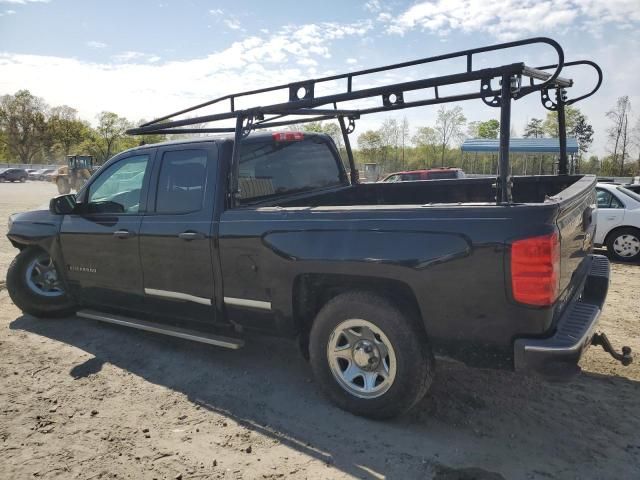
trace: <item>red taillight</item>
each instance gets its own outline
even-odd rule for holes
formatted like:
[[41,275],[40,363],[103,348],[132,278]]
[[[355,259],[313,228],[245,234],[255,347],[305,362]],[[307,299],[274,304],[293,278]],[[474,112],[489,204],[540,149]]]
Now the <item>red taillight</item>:
[[273,132],[272,135],[273,140],[277,142],[290,141],[300,141],[304,139],[304,136],[303,132]]
[[539,306],[548,306],[553,304],[557,298],[559,293],[560,269],[560,246],[558,233],[524,239],[513,242],[511,249],[511,272],[513,297],[516,301],[527,304]]

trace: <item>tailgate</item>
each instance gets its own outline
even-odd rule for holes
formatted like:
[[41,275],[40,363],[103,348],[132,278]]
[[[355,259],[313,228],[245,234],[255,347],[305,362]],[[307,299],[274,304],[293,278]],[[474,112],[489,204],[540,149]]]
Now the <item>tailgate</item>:
[[584,261],[593,249],[593,241],[596,225],[596,193],[595,189],[596,177],[589,175],[584,177],[554,197],[554,201],[559,199],[560,205],[556,224],[559,232],[561,249],[560,268],[560,299],[564,302],[586,277],[587,271],[587,266]]

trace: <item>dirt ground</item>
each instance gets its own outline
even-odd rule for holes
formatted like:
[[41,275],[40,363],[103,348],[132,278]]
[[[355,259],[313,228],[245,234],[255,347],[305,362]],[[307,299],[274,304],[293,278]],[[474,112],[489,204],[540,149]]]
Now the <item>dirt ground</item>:
[[[446,480],[541,479],[640,479],[640,361],[625,369],[599,349],[591,348],[582,362],[584,372],[570,383],[548,383],[506,372],[473,370],[454,363],[440,362],[434,387],[419,407],[403,418],[385,422],[368,421],[340,411],[321,396],[306,363],[293,343],[271,339],[251,339],[243,350],[230,351],[76,318],[44,321],[25,316],[11,303],[3,283],[8,264],[16,252],[5,238],[7,214],[40,206],[56,192],[52,185],[31,181],[25,184],[0,184],[0,439],[0,477],[8,479],[46,478],[75,479],[165,479],[215,478],[236,479],[412,478]],[[617,347],[624,343],[640,353],[640,266],[616,264],[601,327]]]

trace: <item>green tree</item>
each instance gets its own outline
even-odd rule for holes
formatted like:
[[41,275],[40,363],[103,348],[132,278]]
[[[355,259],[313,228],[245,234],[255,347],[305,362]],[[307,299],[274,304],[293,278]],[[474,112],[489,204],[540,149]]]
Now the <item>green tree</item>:
[[369,163],[379,163],[383,146],[383,141],[379,132],[372,130],[367,130],[358,136],[357,143],[362,156],[363,156],[365,161]]
[[526,138],[540,138],[544,136],[545,131],[543,125],[543,120],[536,118],[532,118],[525,127],[524,136]]
[[[558,115],[556,111],[549,111],[543,124],[543,128],[546,135],[552,138],[558,138]],[[565,106],[565,116],[566,132],[568,133],[574,131],[577,123],[582,114],[577,108],[569,106]]]
[[494,119],[482,122],[478,122],[477,129],[477,137],[479,138],[494,139],[498,138],[500,125],[499,121]]
[[433,162],[437,155],[439,138],[438,132],[434,128],[427,126],[417,128],[416,132],[412,139],[413,144],[415,145],[419,153],[424,159],[420,166],[425,167],[433,166]]
[[593,128],[590,124],[587,123],[587,119],[584,115],[580,114],[573,128],[569,133],[570,135],[575,137],[578,143],[580,152],[584,154],[588,151],[590,147],[593,142],[593,137],[594,133]]
[[64,156],[71,154],[72,148],[80,144],[88,135],[88,131],[89,127],[87,123],[78,119],[77,111],[69,106],[63,105],[64,106],[52,107],[48,122],[48,126],[52,136],[54,144],[58,147]]
[[20,90],[14,95],[5,95],[0,98],[0,129],[4,133],[0,137],[10,156],[17,157],[21,163],[27,164],[33,162],[34,158],[40,151],[43,138],[46,132],[46,115],[48,108],[44,100],[31,94],[28,90]]
[[99,160],[103,162],[109,159],[117,150],[118,144],[125,136],[125,131],[132,125],[127,119],[112,112],[103,111],[98,116],[98,124],[95,130],[95,134],[93,137],[94,148],[99,154]]

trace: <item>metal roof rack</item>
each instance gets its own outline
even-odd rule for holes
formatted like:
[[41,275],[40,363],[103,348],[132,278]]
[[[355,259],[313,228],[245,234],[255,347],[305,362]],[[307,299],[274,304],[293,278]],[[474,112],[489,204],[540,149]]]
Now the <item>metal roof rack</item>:
[[[255,129],[273,128],[302,123],[332,119],[339,121],[351,170],[351,182],[357,184],[358,178],[348,135],[355,130],[355,121],[363,115],[409,108],[475,99],[480,99],[488,106],[500,108],[500,143],[499,176],[496,200],[498,204],[512,202],[509,169],[509,148],[511,101],[539,91],[542,104],[546,109],[558,112],[560,152],[559,174],[567,174],[565,107],[594,94],[600,87],[603,73],[596,63],[585,60],[565,63],[563,48],[555,41],[544,36],[466,50],[400,63],[342,74],[307,80],[227,95],[161,117],[127,131],[131,135],[159,134],[235,133],[229,190],[233,199],[238,190],[239,141]],[[464,72],[354,90],[354,78],[457,58],[466,58],[466,68]],[[523,62],[507,64],[490,68],[474,69],[474,55],[535,44],[547,45],[555,51],[555,63],[535,68],[528,66]],[[598,77],[595,87],[588,93],[571,99],[567,97],[566,89],[573,86],[573,80],[559,76],[564,68],[579,65],[589,66],[595,69]],[[282,94],[288,101],[268,105],[236,109],[238,99],[250,102],[252,97],[271,92]],[[440,95],[439,87],[479,81],[478,90],[468,93]],[[346,79],[346,86],[341,92],[328,95],[316,95],[317,87]],[[381,104],[364,108],[338,108],[341,102],[377,98]],[[222,112],[179,119],[174,117],[195,112],[213,105],[224,108]],[[407,92],[432,91],[433,97],[414,100],[404,99]],[[235,127],[208,127],[201,124],[224,121],[235,118]],[[492,84],[497,79],[497,87]]]

